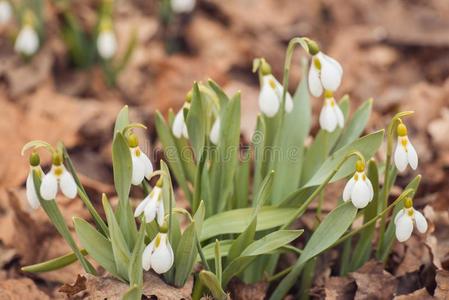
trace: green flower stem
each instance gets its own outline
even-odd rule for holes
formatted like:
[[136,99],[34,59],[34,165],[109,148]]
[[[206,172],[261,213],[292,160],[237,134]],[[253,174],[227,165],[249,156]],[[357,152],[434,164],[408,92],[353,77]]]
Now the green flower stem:
[[266,281],[269,282],[275,281],[281,278],[289,273],[293,269],[293,265],[289,267],[267,278]]
[[[318,226],[321,219],[322,207],[324,200],[325,191],[323,188],[323,190],[320,194],[318,205],[316,210],[317,226]],[[325,156],[323,159],[323,161],[325,160],[327,156],[328,148],[329,135],[326,130],[325,132],[324,130],[324,136],[325,134],[324,141],[324,146],[323,144]]]
[[298,218],[303,214],[311,203],[321,192],[335,175],[340,169],[342,166],[350,157],[355,156],[359,157],[360,159],[364,161],[363,155],[359,152],[357,150],[346,155],[340,162],[337,166],[328,176],[324,181],[306,200],[297,210],[293,216],[279,229],[286,229]]
[[[397,126],[396,124],[400,118],[410,115],[414,113],[413,111],[405,111],[397,114],[393,117],[387,129],[387,148],[385,165],[384,176],[384,182],[381,199],[382,207],[384,208],[388,206],[388,198],[391,186],[394,184],[389,182],[389,172],[391,165],[391,160],[393,151],[394,135],[394,130]],[[379,241],[377,250],[377,254],[380,255],[382,246],[384,242],[384,238],[386,223],[386,215],[383,215],[381,221],[379,231]]]

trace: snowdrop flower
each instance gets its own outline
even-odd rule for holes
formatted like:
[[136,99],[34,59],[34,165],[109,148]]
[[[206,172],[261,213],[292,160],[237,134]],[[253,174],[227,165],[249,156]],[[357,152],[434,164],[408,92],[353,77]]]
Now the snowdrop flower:
[[33,27],[31,25],[25,24],[20,31],[16,39],[14,47],[15,51],[24,55],[29,56],[35,54],[38,49],[39,45],[39,39],[37,33]]
[[402,173],[406,168],[409,164],[414,171],[418,167],[418,158],[416,150],[410,142],[407,135],[407,130],[406,126],[402,123],[400,123],[397,128],[397,132],[398,138],[396,149],[394,155],[394,161],[397,168]]
[[220,125],[221,127],[220,119],[217,117],[211,129],[209,136],[211,142],[215,145],[217,145],[219,141],[220,131]]
[[344,202],[351,200],[353,204],[356,208],[361,209],[367,206],[369,202],[373,199],[373,188],[371,183],[369,179],[365,173],[365,164],[360,159],[356,164],[356,171],[352,178],[348,181],[344,189],[343,194],[343,198]]
[[194,9],[196,1],[194,0],[171,0],[171,5],[173,12],[178,13],[188,13],[190,12]]
[[170,270],[174,262],[174,254],[167,235],[166,229],[161,227],[161,232],[157,234],[155,238],[146,247],[143,252],[142,257],[142,266],[145,271],[152,269],[159,274],[165,273]]
[[133,185],[140,185],[144,178],[150,179],[150,177],[153,172],[153,166],[150,160],[146,154],[142,152],[139,146],[138,139],[136,135],[132,133],[128,138],[128,144],[130,148],[131,155],[132,161],[132,177],[131,181]]
[[335,92],[340,85],[343,73],[343,70],[340,64],[334,59],[320,51],[318,46],[314,41],[309,41],[308,44],[309,48],[309,52],[312,56],[312,58],[308,76],[308,80],[309,88],[310,92],[313,96],[318,97],[322,95],[323,91],[327,90]]
[[396,227],[396,237],[399,242],[403,242],[409,239],[413,231],[414,223],[417,229],[420,233],[424,233],[427,231],[428,225],[426,220],[422,213],[418,211],[413,208],[413,202],[411,198],[407,198],[405,201],[404,208],[398,212],[394,219],[394,223]]
[[104,59],[108,59],[112,58],[115,54],[118,46],[115,34],[113,30],[112,25],[110,21],[103,21],[100,27],[100,31],[96,42],[99,55]]
[[30,205],[33,209],[37,209],[40,205],[40,203],[36,192],[36,188],[34,182],[33,174],[36,173],[36,174],[39,178],[42,176],[43,172],[40,166],[40,159],[38,154],[34,152],[30,155],[29,163],[30,161],[30,169],[26,182],[26,193],[27,199]]
[[161,226],[164,224],[164,220],[165,214],[164,205],[162,197],[162,191],[161,187],[162,185],[162,181],[160,178],[159,180],[154,188],[151,192],[137,207],[134,214],[134,217],[137,217],[144,213],[146,223],[150,223],[156,218],[158,224]]
[[[269,117],[274,117],[278,112],[281,104],[283,91],[284,89],[280,83],[279,83],[271,73],[263,75],[262,80],[262,85],[261,90],[259,96],[259,107],[262,113]],[[293,101],[291,96],[287,91],[285,101],[284,108],[287,113],[291,112],[293,108]]]
[[40,193],[43,199],[48,200],[55,199],[58,189],[58,185],[62,192],[67,198],[72,199],[76,197],[77,193],[77,186],[75,181],[71,173],[67,171],[65,167],[62,163],[63,159],[60,153],[55,152],[53,155],[52,164],[51,170],[43,177],[40,189]]
[[187,139],[188,139],[188,132],[184,117],[184,105],[177,113],[174,119],[172,126],[172,130],[173,134],[176,138],[180,138],[183,137]]
[[333,97],[333,93],[330,91],[326,91],[325,94],[324,104],[321,111],[319,119],[320,127],[325,130],[329,132],[333,132],[337,127],[343,128],[344,124],[344,117],[342,112],[340,108],[336,102]]
[[4,24],[8,22],[11,19],[12,15],[12,10],[11,5],[8,1],[4,0],[0,0],[0,24]]

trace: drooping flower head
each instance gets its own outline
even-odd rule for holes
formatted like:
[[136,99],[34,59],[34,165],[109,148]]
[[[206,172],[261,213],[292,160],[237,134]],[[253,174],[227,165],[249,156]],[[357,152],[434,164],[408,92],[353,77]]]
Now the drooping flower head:
[[417,153],[415,149],[409,140],[407,134],[407,128],[404,123],[400,123],[397,127],[397,133],[398,137],[396,149],[394,155],[394,161],[397,168],[400,172],[404,172],[408,164],[414,170],[418,167],[418,158]]
[[312,56],[311,62],[309,70],[308,79],[309,89],[311,94],[316,97],[320,97],[322,95],[323,91],[328,90],[334,92],[337,90],[341,83],[343,72],[341,65],[336,60],[320,51],[320,50],[316,42],[309,40],[308,43],[309,52]]
[[162,226],[164,223],[165,214],[164,203],[162,196],[162,178],[160,178],[151,192],[137,207],[134,214],[135,217],[139,217],[143,212],[144,214],[146,223],[150,223],[156,218],[158,225]]
[[160,231],[152,241],[145,248],[142,255],[142,266],[145,271],[152,269],[159,274],[165,273],[170,270],[174,262],[174,254],[170,243],[168,238],[166,226],[161,226]]
[[43,199],[47,200],[51,200],[55,199],[59,187],[61,191],[67,198],[72,199],[76,197],[77,193],[77,186],[75,181],[71,173],[67,171],[67,170],[63,164],[63,159],[62,154],[57,151],[54,151],[52,159],[52,165],[50,171],[43,177],[42,182],[40,188],[40,193]]
[[325,130],[329,132],[333,132],[337,127],[344,128],[344,116],[339,106],[336,102],[331,91],[326,91],[325,96],[324,103],[320,115],[319,119],[320,127]]
[[[261,60],[260,73],[261,71],[262,77],[261,88],[259,96],[259,108],[262,113],[268,117],[274,117],[278,112],[281,105],[284,88],[276,79],[271,73],[271,68],[265,60]],[[293,108],[293,101],[291,96],[287,91],[284,106],[284,108],[287,113],[291,112]]]
[[193,10],[195,6],[196,0],[171,0],[171,7],[174,13],[180,14],[181,13],[189,13]]
[[19,33],[16,38],[14,47],[15,51],[24,55],[29,56],[35,54],[39,47],[39,38],[37,33],[34,27],[34,17],[31,11],[27,11],[24,15],[24,19],[22,27]]
[[191,100],[192,96],[192,91],[191,91],[186,95],[186,100],[183,106],[177,113],[175,117],[172,125],[172,129],[173,135],[177,138],[179,138],[183,137],[187,139],[189,138],[188,133],[187,127],[185,121],[184,113],[184,109],[189,109],[190,107]]
[[0,0],[0,24],[4,24],[8,22],[11,19],[12,15],[12,11],[11,4],[6,0]]
[[399,242],[403,242],[409,239],[413,231],[414,226],[415,224],[417,229],[420,233],[424,233],[427,231],[428,225],[426,220],[422,213],[418,211],[413,208],[413,202],[411,198],[407,198],[404,204],[404,208],[398,212],[394,219],[394,223],[396,227],[396,237]]
[[138,139],[134,133],[130,133],[128,137],[128,144],[130,148],[131,155],[132,161],[132,177],[131,181],[133,185],[137,185],[141,184],[144,178],[150,179],[150,177],[153,172],[153,166],[150,160],[146,154],[140,150]]
[[346,202],[351,200],[353,204],[356,208],[361,209],[367,206],[369,202],[373,199],[374,192],[373,191],[373,187],[369,179],[365,173],[365,163],[361,160],[356,161],[356,172],[347,183],[344,189],[343,194],[343,200]]
[[100,24],[99,33],[96,41],[98,52],[101,57],[106,60],[111,59],[115,54],[117,50],[118,46],[116,36],[113,30],[112,21],[108,18],[103,19]]
[[39,208],[40,204],[36,191],[36,188],[34,182],[34,174],[40,178],[42,177],[43,173],[43,172],[40,166],[40,159],[39,155],[35,152],[32,152],[29,159],[30,168],[29,173],[27,177],[26,184],[26,194],[28,202],[33,209],[35,209]]

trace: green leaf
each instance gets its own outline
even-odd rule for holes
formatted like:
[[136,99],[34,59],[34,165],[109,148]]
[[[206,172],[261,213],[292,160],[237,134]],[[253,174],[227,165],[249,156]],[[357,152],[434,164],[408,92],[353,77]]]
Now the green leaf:
[[91,274],[96,275],[96,271],[94,267],[85,258],[81,253],[70,232],[58,207],[54,200],[50,200],[50,201],[43,199],[40,193],[41,180],[37,173],[33,171],[33,179],[37,197],[42,207],[57,230],[68,244],[80,262],[83,267],[85,271]]
[[108,223],[109,229],[110,239],[115,263],[117,269],[117,273],[121,275],[122,278],[126,278],[128,281],[128,266],[130,262],[130,258],[131,254],[125,239],[122,232],[116,219],[113,211],[105,195],[103,194],[102,202],[106,215]]
[[371,114],[373,100],[369,99],[362,104],[357,110],[354,114],[351,120],[345,128],[342,135],[338,141],[337,145],[335,147],[335,151],[351,143],[361,135],[368,121]]
[[116,119],[114,129],[114,135],[118,132],[122,132],[123,129],[128,125],[129,125],[129,110],[127,105],[125,105],[120,111],[117,116]]
[[228,253],[227,262],[228,263],[232,262],[234,259],[241,255],[241,254],[245,249],[245,248],[253,242],[256,230],[257,221],[257,217],[253,217],[252,220],[245,230],[235,239],[230,248]]
[[145,233],[145,224],[141,224],[141,225],[133,251],[130,259],[130,263],[128,269],[128,276],[130,285],[132,286],[137,285],[135,286],[141,287],[143,283],[143,279],[142,256],[145,245],[144,243]]
[[124,300],[140,300],[142,295],[141,287],[135,285],[131,287],[125,292],[125,293],[122,298]]
[[302,234],[304,230],[280,230],[270,234],[259,240],[255,241],[248,246],[243,252],[240,256],[233,260],[225,269],[223,273],[223,278],[222,280],[223,286],[226,286],[229,281],[232,277],[237,275],[241,272],[259,255],[266,254],[276,250],[285,245],[288,244]]
[[107,271],[116,277],[124,281],[127,279],[122,277],[117,271],[115,260],[112,248],[111,242],[100,233],[91,225],[86,221],[80,218],[74,218],[74,226],[81,244],[84,247],[91,257]]
[[[246,229],[248,216],[252,214],[254,208],[246,208],[242,209],[239,209],[227,211],[213,216],[205,220],[200,240],[203,241],[215,236],[233,233],[241,233]],[[274,228],[283,225],[288,219],[292,217],[296,210],[296,208],[279,208],[268,206],[262,207],[258,215],[258,220],[256,230],[259,231]]]
[[220,88],[218,84],[216,83],[211,79],[209,79],[208,82],[209,85],[213,90],[219,99],[220,107],[224,108],[229,100],[228,96],[224,93],[224,91]]
[[218,144],[213,155],[214,161],[210,172],[211,176],[210,177],[212,185],[212,196],[214,200],[218,205],[214,210],[219,212],[223,211],[230,201],[231,195],[233,188],[232,184],[236,170],[238,158],[240,135],[240,95],[239,93],[230,100],[220,113],[220,132]]
[[129,249],[132,249],[137,235],[137,230],[133,214],[129,202],[129,194],[131,186],[132,166],[131,154],[127,143],[124,136],[119,132],[117,132],[114,138],[112,148],[112,157],[114,181],[115,188],[119,199],[119,203],[116,214],[118,223],[122,231]]
[[357,213],[357,210],[350,201],[339,206],[328,214],[312,235],[308,241],[298,261],[294,265],[290,273],[282,280],[273,293],[270,298],[270,300],[280,300],[284,297],[297,280],[306,262],[323,252],[333,245],[346,231],[351,225]]
[[[304,157],[304,163],[301,176],[301,182],[304,183],[308,181],[317,171],[328,156],[343,131],[344,130],[338,127],[331,133],[330,133],[323,129],[320,129],[314,140],[312,144],[308,147]],[[349,108],[349,97],[345,96],[340,100],[339,106],[343,113],[345,120],[346,120],[348,114]]]
[[190,275],[197,257],[198,252],[196,246],[196,235],[195,222],[191,222],[191,223],[185,230],[179,242],[178,246],[176,250],[175,259],[175,278],[174,285],[178,287],[182,287],[185,283]]
[[202,270],[199,275],[199,277],[201,281],[210,291],[215,299],[220,300],[225,300],[227,299],[227,295],[223,290],[221,287],[220,283],[217,278],[212,272],[208,271]]
[[193,217],[193,218],[195,222],[195,227],[197,232],[197,236],[201,236],[202,229],[204,221],[205,213],[205,207],[203,201],[201,201],[196,212]]
[[[47,261],[35,264],[22,267],[20,271],[34,273],[39,273],[52,271],[60,269],[65,267],[77,261],[77,258],[73,251],[68,254],[51,259]],[[87,255],[87,251],[84,249],[80,249],[81,255]]]
[[[204,255],[207,260],[210,260],[215,258],[215,242],[214,242],[202,247],[202,248]],[[220,243],[220,252],[222,257],[227,256],[230,248],[232,244],[233,240],[221,240]],[[198,257],[197,261],[200,261]]]
[[234,193],[234,197],[235,201],[232,206],[232,208],[243,208],[248,206],[249,202],[249,189],[250,167],[250,161],[251,163],[250,155],[250,151],[246,151],[243,157],[242,162],[239,163],[234,180],[234,187],[235,185]]
[[192,91],[192,100],[190,108],[186,119],[186,123],[188,131],[189,138],[191,142],[194,152],[196,160],[199,161],[201,155],[205,144],[206,130],[206,118],[205,109],[203,106],[202,96],[199,89],[198,83],[194,83]]
[[310,130],[311,116],[311,111],[307,79],[301,81],[293,98],[293,110],[289,113],[284,114],[284,119],[278,132],[276,133],[278,137],[272,149],[275,149],[277,153],[277,159],[272,161],[270,165],[270,170],[275,170],[275,175],[271,203],[275,204],[280,202],[284,197],[296,189],[300,182],[304,151],[304,142]]
[[254,148],[254,170],[253,189],[253,193],[256,193],[258,190],[262,181],[264,172],[265,172],[264,167],[264,153],[268,147],[265,147],[265,136],[266,128],[264,118],[259,115],[257,118],[256,128],[251,140]]
[[215,271],[218,281],[220,284],[221,286],[222,270],[222,257],[221,252],[220,241],[217,239],[215,242],[215,255],[214,259],[215,265]]
[[170,129],[165,122],[163,117],[159,111],[157,110],[155,120],[155,125],[159,140],[160,140],[163,146],[165,157],[178,183],[189,201],[191,201],[191,192],[188,186],[186,177],[186,173],[184,169],[182,160],[181,155],[181,150],[184,150],[178,148],[175,138],[172,134]]

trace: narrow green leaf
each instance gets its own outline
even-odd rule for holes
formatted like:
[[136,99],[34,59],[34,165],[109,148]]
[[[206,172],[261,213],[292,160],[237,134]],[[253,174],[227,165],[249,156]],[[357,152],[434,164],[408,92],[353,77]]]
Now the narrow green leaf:
[[229,248],[228,256],[226,260],[228,264],[241,255],[241,254],[245,249],[245,248],[253,242],[256,230],[257,221],[257,217],[253,217],[252,220],[245,230],[236,238],[232,244],[230,250]]
[[228,97],[217,83],[216,83],[211,79],[209,79],[208,82],[209,86],[213,89],[219,100],[220,106],[224,108],[229,100],[229,98]]
[[345,128],[339,140],[334,149],[334,151],[339,149],[351,143],[361,135],[368,121],[371,114],[373,100],[369,99],[362,104],[357,110],[354,114],[351,120]]
[[132,286],[137,285],[135,286],[141,287],[143,283],[143,279],[142,256],[145,245],[144,243],[145,233],[145,224],[141,224],[140,228],[134,248],[130,259],[130,263],[128,269],[128,276],[130,285]]
[[[207,260],[211,260],[215,258],[215,244],[214,242],[202,247],[202,248],[204,255]],[[221,240],[220,243],[220,252],[222,257],[228,256],[227,255],[232,244],[233,240]],[[200,261],[198,257],[197,261]]]
[[[215,236],[232,233],[240,233],[247,228],[247,217],[252,214],[254,208],[246,208],[242,209],[239,209],[227,211],[213,216],[205,220],[200,240],[203,241]],[[296,208],[279,208],[268,206],[262,207],[258,215],[258,220],[256,230],[259,231],[274,228],[283,225],[288,219],[292,217],[296,210]]]
[[199,89],[198,83],[194,83],[192,91],[192,100],[189,112],[188,112],[186,120],[186,124],[188,129],[188,133],[194,152],[196,160],[199,161],[201,155],[205,144],[206,130],[206,126],[205,109],[203,106],[202,96]]
[[196,235],[195,222],[191,222],[191,223],[185,230],[179,242],[178,246],[176,250],[175,259],[175,278],[174,285],[178,287],[182,287],[185,283],[190,275],[197,257],[198,252],[196,246]]
[[119,273],[122,278],[126,278],[128,281],[128,266],[130,262],[130,258],[131,254],[125,239],[122,232],[116,219],[113,211],[105,195],[103,194],[102,202],[106,215],[108,223],[111,244],[118,275]]
[[[21,271],[25,272],[36,273],[40,273],[52,271],[60,269],[65,267],[77,261],[77,258],[73,251],[68,254],[51,259],[47,261],[35,264],[22,267]],[[87,255],[87,251],[84,249],[80,249],[81,255]]]
[[273,293],[270,298],[270,300],[280,300],[284,297],[297,280],[306,262],[312,258],[323,252],[333,245],[346,231],[351,225],[357,213],[357,210],[350,201],[339,206],[329,213],[315,231],[307,243],[298,261],[294,265],[290,273],[282,280]]
[[212,272],[208,271],[202,270],[199,275],[199,277],[201,281],[210,291],[215,299],[220,300],[225,300],[227,299],[227,295],[223,290],[216,276]]
[[127,244],[130,250],[134,247],[134,243],[137,235],[137,229],[131,207],[129,201],[129,194],[131,186],[132,166],[131,154],[127,143],[124,136],[119,132],[117,132],[113,140],[112,151],[113,172],[114,178],[114,183],[119,200],[119,203],[116,214],[118,223],[124,235]]
[[129,110],[127,105],[125,105],[120,111],[117,116],[116,119],[114,129],[114,134],[116,134],[118,132],[122,132],[123,129],[128,125],[129,125]]
[[233,209],[238,208],[243,208],[248,206],[249,202],[249,188],[250,166],[251,161],[250,156],[250,151],[246,151],[241,162],[238,165],[234,181],[234,187],[235,185],[234,193],[234,197],[235,201],[232,206]]
[[253,189],[253,193],[257,193],[258,190],[263,179],[264,169],[263,171],[264,163],[264,152],[268,149],[265,146],[265,133],[266,131],[264,119],[259,115],[257,118],[256,128],[251,140],[254,148],[254,170]]
[[217,239],[215,242],[215,255],[214,259],[215,263],[215,271],[218,281],[220,284],[221,286],[222,270],[222,257],[221,252],[220,241]]
[[195,222],[195,227],[197,232],[197,236],[201,236],[202,229],[204,221],[205,215],[205,207],[203,201],[201,201],[196,212],[193,217],[193,218]]
[[128,289],[125,293],[122,298],[124,300],[140,300],[142,295],[142,292],[140,287],[136,285],[134,285]]
[[125,281],[126,279],[119,274],[116,267],[115,260],[112,248],[111,242],[100,233],[91,225],[86,221],[80,218],[75,218],[73,220],[75,229],[79,238],[80,242],[92,258],[99,264],[107,271],[118,278]]

